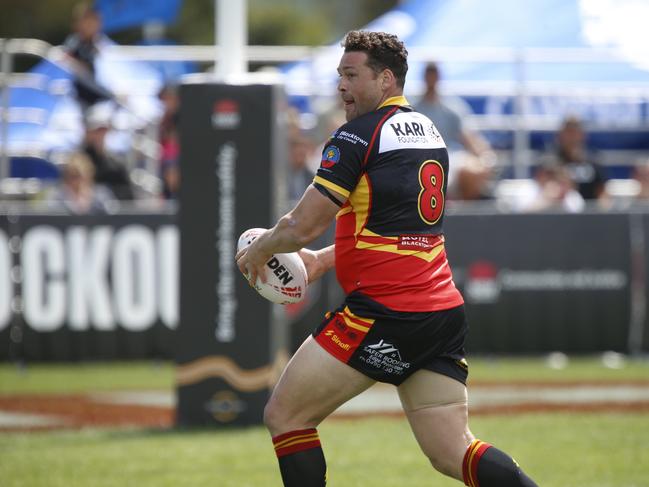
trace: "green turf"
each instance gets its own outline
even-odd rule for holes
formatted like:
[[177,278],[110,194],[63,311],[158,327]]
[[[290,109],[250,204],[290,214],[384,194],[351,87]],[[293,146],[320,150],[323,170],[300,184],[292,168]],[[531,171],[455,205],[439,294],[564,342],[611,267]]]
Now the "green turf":
[[649,360],[638,360],[625,359],[619,364],[620,368],[612,368],[604,366],[600,357],[570,357],[564,368],[558,369],[549,367],[545,358],[503,358],[495,357],[490,359],[482,357],[473,359],[469,356],[470,372],[470,379],[477,382],[482,381],[517,381],[562,382],[585,381],[631,381],[638,380],[649,381]]
[[[0,434],[0,484],[4,487],[67,487],[83,486],[104,487],[159,487],[170,486],[267,487],[280,486],[274,455],[268,436],[260,427],[236,430],[189,432],[160,432],[125,430],[14,434]],[[472,419],[472,429],[479,437],[492,442],[513,454],[524,469],[543,487],[638,487],[649,485],[649,463],[647,459],[649,428],[649,414],[540,414],[509,416],[480,416]],[[404,419],[369,419],[356,421],[330,420],[321,425],[320,431],[328,461],[331,486],[438,487],[462,485],[434,472],[420,453]]]
[[119,362],[107,363],[97,362],[29,365],[21,367],[11,364],[0,364],[0,394],[29,393],[47,394],[52,393],[75,393],[113,390],[152,389],[163,389],[170,390],[174,387],[173,372],[173,363],[166,362]]
[[[171,362],[136,362],[98,363],[92,362],[71,364],[37,364],[19,368],[12,364],[0,364],[0,394],[21,393],[69,393],[137,389],[172,389],[174,385],[174,368]],[[649,361],[627,361],[622,369],[613,369],[604,367],[598,358],[576,358],[570,359],[566,368],[557,370],[545,366],[545,360],[537,358],[510,359],[494,358],[470,358],[470,381],[577,381],[581,380],[600,381],[649,380]]]

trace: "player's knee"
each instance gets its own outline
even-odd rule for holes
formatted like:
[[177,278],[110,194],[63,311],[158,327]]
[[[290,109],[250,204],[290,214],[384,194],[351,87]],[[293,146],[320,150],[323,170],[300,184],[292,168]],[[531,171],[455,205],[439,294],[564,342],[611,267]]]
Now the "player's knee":
[[284,425],[285,421],[282,412],[281,408],[278,407],[272,399],[266,403],[264,410],[263,416],[263,420],[264,424],[269,431],[273,434],[282,429]]
[[427,455],[430,462],[434,469],[443,474],[447,476],[453,477],[457,477],[457,465],[448,458],[443,455],[431,455]]

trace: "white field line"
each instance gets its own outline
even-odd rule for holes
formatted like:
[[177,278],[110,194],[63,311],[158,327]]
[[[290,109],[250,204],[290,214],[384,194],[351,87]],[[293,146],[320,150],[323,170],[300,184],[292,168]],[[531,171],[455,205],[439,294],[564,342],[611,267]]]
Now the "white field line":
[[6,411],[0,411],[0,428],[21,428],[53,426],[62,426],[68,422],[64,419],[56,416],[27,413],[10,412]]

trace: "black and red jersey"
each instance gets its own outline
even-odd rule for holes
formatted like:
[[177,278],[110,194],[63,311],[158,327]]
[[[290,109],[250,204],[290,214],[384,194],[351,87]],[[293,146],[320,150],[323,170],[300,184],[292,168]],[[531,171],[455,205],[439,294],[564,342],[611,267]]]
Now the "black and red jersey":
[[313,183],[335,191],[349,198],[337,214],[335,245],[337,278],[346,293],[359,292],[393,310],[400,311],[434,311],[452,308],[464,302],[454,284],[446,255],[442,230],[448,169],[448,154],[444,141],[430,120],[410,107],[404,97],[392,97],[378,108],[343,125],[333,134],[324,148],[320,167]]

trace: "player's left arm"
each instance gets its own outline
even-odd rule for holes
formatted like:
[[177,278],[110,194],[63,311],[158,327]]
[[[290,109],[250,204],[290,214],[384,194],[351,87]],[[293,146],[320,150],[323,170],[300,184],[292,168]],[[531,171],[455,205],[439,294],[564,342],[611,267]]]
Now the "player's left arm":
[[309,284],[320,278],[328,271],[335,266],[335,245],[330,245],[330,246],[317,250],[312,250],[305,248],[303,248],[298,252],[304,263],[307,271],[308,281]]
[[[276,253],[287,253],[300,250],[325,232],[334,218],[340,207],[311,185],[307,189],[295,208],[279,219],[275,226],[259,236],[251,245],[236,255],[237,264],[242,273],[247,274],[249,282],[255,282],[258,275],[265,283],[265,263]],[[331,191],[334,197],[342,203],[347,198],[341,194]],[[323,256],[321,263],[325,264],[327,260]]]

